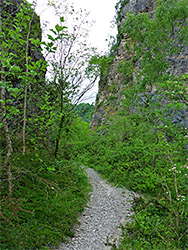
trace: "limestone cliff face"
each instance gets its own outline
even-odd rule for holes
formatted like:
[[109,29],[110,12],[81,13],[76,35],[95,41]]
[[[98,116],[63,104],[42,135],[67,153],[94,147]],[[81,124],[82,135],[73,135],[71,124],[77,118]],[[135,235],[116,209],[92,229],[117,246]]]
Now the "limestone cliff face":
[[151,14],[154,10],[156,5],[156,0],[129,0],[129,4],[128,2],[122,9],[120,15],[121,23],[123,23],[125,21],[127,13],[129,12],[133,12],[137,13],[142,12],[151,12]]
[[[109,69],[107,77],[105,78],[105,82],[102,78],[99,82],[99,91],[96,102],[96,106],[94,114],[91,123],[91,127],[100,126],[103,122],[104,119],[107,114],[112,114],[118,110],[122,106],[120,101],[123,97],[122,93],[125,87],[125,81],[134,81],[135,76],[136,72],[129,76],[125,79],[122,75],[118,70],[118,62],[130,60],[132,59],[125,49],[125,45],[127,37],[124,35],[117,50],[116,51],[114,60]],[[127,13],[132,12],[132,11],[138,13],[148,12],[151,18],[155,12],[156,2],[155,0],[129,0],[129,3],[124,6],[119,12],[119,21],[118,25],[120,28],[126,19]],[[172,57],[166,58],[171,62],[171,66],[168,70],[169,73],[175,75],[185,74],[188,73],[188,47],[187,50],[182,50],[182,52]],[[188,126],[188,120],[186,124]]]

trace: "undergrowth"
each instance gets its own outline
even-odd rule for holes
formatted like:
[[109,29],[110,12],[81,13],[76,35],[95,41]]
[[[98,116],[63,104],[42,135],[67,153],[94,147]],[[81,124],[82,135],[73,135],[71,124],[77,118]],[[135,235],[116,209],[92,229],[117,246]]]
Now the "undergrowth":
[[158,249],[162,250],[169,249],[188,249],[186,231],[187,230],[186,219],[185,213],[180,213],[178,219],[179,227],[177,224],[177,218],[178,214],[173,214],[172,208],[168,205],[164,198],[162,199],[157,199],[153,197],[149,196],[145,196],[144,198],[135,198],[134,209],[135,214],[133,217],[133,222],[126,225],[127,226],[122,227],[122,235],[123,235],[121,243],[119,247],[114,249],[122,250],[125,249]]
[[[82,162],[98,171],[104,178],[118,186],[125,187],[130,190],[140,193],[142,198],[135,201],[133,222],[122,227],[123,237],[119,248],[112,245],[113,249],[168,249],[188,249],[188,191],[187,136],[187,128],[178,124],[173,123],[173,109],[176,108],[175,115],[183,113],[185,109],[185,105],[178,106],[179,100],[171,100],[170,104],[164,99],[167,97],[161,95],[163,99],[157,99],[157,94],[161,91],[160,86],[156,94],[156,98],[151,99],[149,107],[140,101],[140,95],[133,86],[124,91],[125,100],[122,103],[122,110],[112,117],[106,117],[107,122],[92,132],[87,148],[80,158]],[[163,107],[165,100],[167,105]]]
[[[140,117],[135,114],[131,115],[127,115],[124,109],[125,116],[118,115],[110,120],[111,126],[106,127],[104,126],[99,130],[93,133],[87,151],[82,159],[85,163],[96,170],[108,180],[118,186],[125,187],[138,193],[142,194],[142,197],[135,201],[133,222],[122,228],[123,238],[119,249],[179,249],[188,249],[188,200],[187,196],[188,192],[188,175],[186,136],[184,138],[185,130],[168,122],[160,126],[146,119],[144,115]],[[168,138],[173,135],[173,140]]]
[[53,160],[49,158],[44,158],[40,157],[40,161],[36,159],[36,155],[31,153],[25,156],[21,155],[17,155],[13,168],[14,190],[12,197],[6,195],[6,183],[3,183],[2,187],[1,206],[1,233],[0,237],[1,245],[1,249],[13,250],[14,249],[46,249],[47,246],[57,245],[61,242],[66,240],[68,236],[73,236],[72,228],[83,209],[88,199],[89,195],[90,187],[83,169],[74,163],[66,160]]
[[[118,35],[125,34],[124,49],[121,54],[124,58],[118,62],[117,72],[123,76],[115,84],[122,85],[118,92],[121,97],[119,103],[113,93],[105,89],[105,100],[99,99],[100,107],[97,111],[102,114],[102,126],[93,130],[87,150],[81,161],[92,167],[117,186],[122,186],[141,194],[141,198],[135,201],[133,222],[122,227],[123,236],[118,248],[112,243],[112,249],[143,249],[168,250],[177,249],[188,250],[188,148],[187,133],[188,129],[187,118],[187,107],[188,103],[187,86],[188,74],[180,75],[179,68],[170,63],[181,54],[183,59],[188,43],[188,34],[187,23],[188,11],[187,0],[171,0],[165,1],[161,0],[156,2],[156,8],[153,18],[147,13],[130,13],[125,16],[124,6],[128,1],[119,1],[116,7],[120,14],[117,18],[117,22],[124,20]],[[109,77],[106,85],[111,86],[114,82]],[[117,102],[115,106],[111,101],[114,97]]]

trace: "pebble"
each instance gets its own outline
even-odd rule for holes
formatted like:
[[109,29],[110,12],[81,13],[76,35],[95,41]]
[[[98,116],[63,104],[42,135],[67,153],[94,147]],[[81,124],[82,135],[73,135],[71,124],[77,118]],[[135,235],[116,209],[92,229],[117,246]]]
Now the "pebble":
[[116,237],[116,245],[118,245],[118,241],[121,237],[121,232],[120,225],[131,221],[131,217],[133,213],[131,210],[134,196],[138,196],[137,194],[131,191],[122,188],[118,188],[109,184],[103,179],[102,179],[94,169],[89,168],[85,169],[87,173],[93,189],[91,194],[90,199],[83,213],[79,219],[80,224],[74,227],[75,236],[71,238],[69,243],[62,243],[57,250],[108,250],[112,247],[104,245],[109,238],[111,243]]

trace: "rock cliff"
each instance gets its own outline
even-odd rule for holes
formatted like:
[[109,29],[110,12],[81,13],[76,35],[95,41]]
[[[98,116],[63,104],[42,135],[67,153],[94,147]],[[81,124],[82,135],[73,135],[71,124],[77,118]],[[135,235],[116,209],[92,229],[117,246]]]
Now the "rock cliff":
[[[120,34],[122,26],[126,19],[128,13],[133,12],[137,13],[141,13],[148,12],[151,19],[155,13],[156,4],[156,0],[125,0],[120,2],[121,3],[118,13],[117,23],[119,34],[118,34],[121,38],[118,47],[115,51],[115,56],[112,64],[110,65],[107,76],[105,78],[101,78],[99,82],[99,90],[96,102],[96,106],[94,114],[91,123],[91,127],[100,126],[103,122],[106,115],[116,112],[120,108],[121,104],[120,100],[123,99],[123,91],[125,87],[125,81],[130,81],[134,82],[135,78],[136,70],[125,79],[125,78],[122,74],[118,69],[119,62],[132,60],[129,52],[128,54],[125,47],[126,40],[130,38],[125,34]],[[188,74],[188,47],[186,50],[185,48],[179,53],[168,57],[167,60],[170,61],[170,66],[167,71],[172,75]],[[186,119],[186,123],[188,126],[188,122]]]

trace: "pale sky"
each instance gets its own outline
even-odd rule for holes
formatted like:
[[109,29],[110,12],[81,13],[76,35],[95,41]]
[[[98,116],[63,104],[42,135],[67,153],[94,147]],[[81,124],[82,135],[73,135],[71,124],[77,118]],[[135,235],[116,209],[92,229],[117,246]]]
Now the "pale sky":
[[108,42],[105,42],[105,41],[110,33],[114,35],[116,34],[116,31],[110,28],[112,19],[115,15],[115,5],[117,1],[118,0],[95,0],[91,1],[85,0],[75,0],[74,3],[83,8],[86,8],[86,10],[90,11],[90,15],[92,20],[96,21],[94,25],[90,35],[91,41],[93,41],[93,45],[101,50],[102,50],[106,51],[108,46]]
[[[85,0],[67,0],[68,3],[74,3],[75,8],[78,9],[86,9],[89,13],[90,11],[89,20],[94,20],[95,22],[92,28],[89,36],[89,40],[92,44],[92,46],[97,47],[99,50],[106,51],[108,50],[108,42],[104,40],[109,39],[109,35],[116,35],[116,29],[112,29],[111,26],[111,20],[112,22],[114,15],[115,17],[115,4],[116,4],[118,0],[95,0],[91,1]],[[49,8],[46,7],[48,2],[48,0],[37,0],[37,6],[38,6],[36,10],[37,12],[41,17],[42,21],[48,21],[52,26],[53,27],[57,22],[55,17],[53,13],[53,9],[48,7]],[[29,0],[30,3],[33,0]],[[62,1],[62,5],[63,3],[65,1]]]
[[[110,34],[111,35],[115,36],[117,31],[110,26],[112,26],[111,22],[114,18],[115,14],[115,5],[118,0],[95,0],[91,1],[87,0],[66,0],[70,4],[74,3],[75,9],[85,9],[90,13],[89,17],[89,21],[95,21],[91,30],[89,34],[88,40],[91,45],[96,48],[100,51],[107,52],[108,50],[108,41],[105,40],[109,38]],[[47,6],[48,0],[36,0],[37,4],[36,12],[40,17],[42,22],[49,21],[49,28],[53,28],[57,24],[58,20],[53,12],[53,8]],[[96,94],[98,90],[97,82],[95,86],[88,94],[94,97],[86,102],[94,102]],[[33,0],[28,0],[29,2],[33,2]],[[62,0],[62,4],[65,2]],[[62,12],[62,16],[64,16],[63,14]]]

